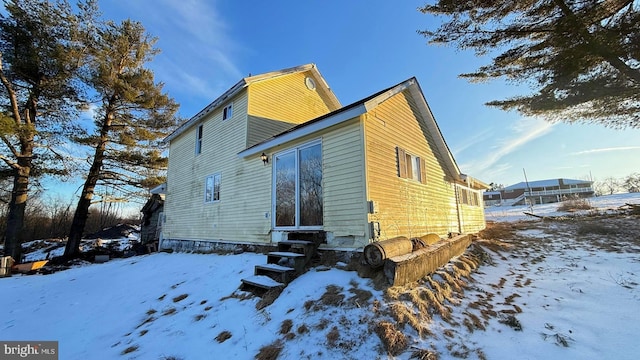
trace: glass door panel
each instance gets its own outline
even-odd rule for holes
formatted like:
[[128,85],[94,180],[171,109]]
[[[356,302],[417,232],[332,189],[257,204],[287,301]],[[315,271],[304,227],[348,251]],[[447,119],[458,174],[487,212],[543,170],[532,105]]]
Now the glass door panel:
[[291,152],[280,154],[275,156],[275,227],[292,227],[296,225],[296,152]]
[[312,146],[300,149],[298,154],[299,170],[299,211],[300,219],[299,226],[321,226],[323,223],[323,205],[322,182],[322,151],[320,143]]

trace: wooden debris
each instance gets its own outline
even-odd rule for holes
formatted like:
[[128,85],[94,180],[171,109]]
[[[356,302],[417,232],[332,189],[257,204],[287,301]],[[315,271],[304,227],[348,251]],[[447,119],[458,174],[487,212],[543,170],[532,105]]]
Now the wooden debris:
[[443,239],[425,248],[403,255],[389,258],[384,261],[384,273],[389,283],[393,286],[403,285],[420,279],[434,272],[438,268],[449,262],[453,257],[461,255],[471,243],[472,235],[460,235],[450,239]]
[[376,268],[382,266],[385,260],[392,257],[407,254],[412,252],[414,246],[411,240],[403,236],[376,242],[367,245],[364,249],[364,257],[367,263],[372,267]]

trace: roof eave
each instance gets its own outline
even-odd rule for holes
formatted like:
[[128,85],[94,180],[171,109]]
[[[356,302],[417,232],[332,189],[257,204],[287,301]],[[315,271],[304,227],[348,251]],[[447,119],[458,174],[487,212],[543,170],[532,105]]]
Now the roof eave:
[[162,140],[165,145],[180,135],[190,128],[196,123],[201,120],[204,116],[208,114],[230,98],[234,96],[246,87],[247,83],[246,78],[243,78],[232,87],[216,99],[187,121],[182,124],[173,132]]
[[422,114],[427,118],[425,123],[435,140],[435,145],[441,153],[444,158],[445,162],[450,174],[454,179],[459,181],[463,180],[461,172],[445,140],[432,112],[416,79],[412,78],[413,82],[409,88],[409,90],[417,105]]

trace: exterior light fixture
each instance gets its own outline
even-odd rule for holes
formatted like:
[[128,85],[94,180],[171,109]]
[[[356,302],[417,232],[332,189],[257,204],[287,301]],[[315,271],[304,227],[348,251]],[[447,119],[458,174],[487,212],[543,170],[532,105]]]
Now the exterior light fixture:
[[269,163],[269,159],[267,155],[263,152],[260,157],[264,164],[265,165],[267,165]]

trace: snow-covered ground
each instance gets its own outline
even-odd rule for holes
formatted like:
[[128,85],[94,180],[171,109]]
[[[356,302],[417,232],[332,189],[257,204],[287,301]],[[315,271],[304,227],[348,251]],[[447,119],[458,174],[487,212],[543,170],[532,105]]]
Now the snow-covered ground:
[[[539,204],[532,207],[524,205],[514,206],[504,205],[506,206],[491,206],[486,208],[485,213],[486,219],[490,221],[510,221],[533,220],[533,217],[525,215],[524,212],[527,212],[543,216],[558,216],[567,215],[567,212],[557,212],[558,203],[550,203],[548,204]],[[596,211],[603,212],[610,212],[615,210],[626,203],[640,204],[640,193],[625,193],[588,198],[586,201],[594,208],[590,210],[577,211],[574,215],[585,215]]]
[[[430,309],[417,309],[420,299],[412,302],[409,288],[385,292],[374,289],[372,280],[359,277],[356,272],[332,268],[314,268],[292,282],[272,304],[260,310],[256,308],[259,298],[244,299],[246,293],[237,291],[241,278],[251,274],[255,265],[267,262],[265,255],[249,253],[234,255],[160,253],[77,267],[48,275],[16,276],[0,279],[0,340],[59,340],[61,359],[252,359],[266,346],[281,347],[278,359],[409,359],[413,355],[429,359],[427,351],[442,359],[636,359],[640,350],[637,335],[640,331],[640,228],[637,216],[619,216],[583,222],[574,221],[546,222],[528,217],[530,221],[505,224],[513,232],[502,240],[512,245],[510,249],[498,250],[486,243],[481,247],[490,257],[472,273],[471,278],[459,278],[467,284],[462,290],[452,290],[442,305],[451,311],[450,317],[444,318]],[[387,355],[375,330],[380,321],[392,321],[409,338],[406,350],[394,357]],[[592,206],[614,209],[627,202],[640,204],[640,194],[592,198]],[[422,319],[425,330],[421,336],[409,323],[403,325],[390,314],[399,308],[406,308]],[[515,220],[517,209],[488,209],[487,218],[494,221]],[[553,214],[558,204],[534,206],[534,213],[541,215]],[[431,277],[436,281],[442,280],[445,270]],[[427,288],[429,281],[416,286]]]

